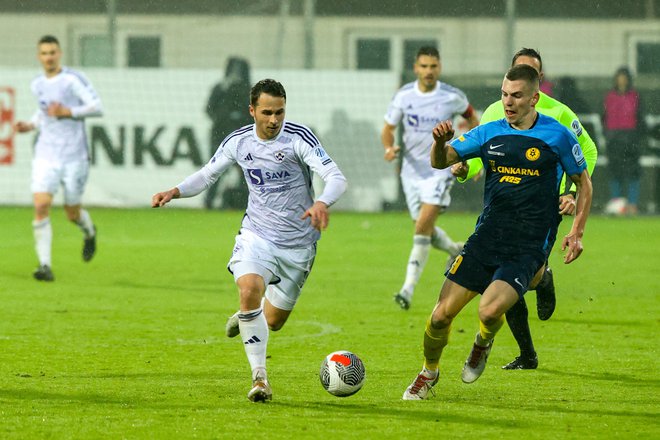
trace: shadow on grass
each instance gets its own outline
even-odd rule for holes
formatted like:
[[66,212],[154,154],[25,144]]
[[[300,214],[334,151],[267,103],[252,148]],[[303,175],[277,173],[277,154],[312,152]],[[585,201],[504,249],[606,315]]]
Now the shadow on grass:
[[561,323],[583,325],[594,325],[611,327],[615,326],[630,327],[644,327],[648,326],[648,322],[641,320],[632,321],[612,320],[604,319],[600,320],[594,319],[556,318],[552,319],[557,323]]
[[72,393],[70,394],[21,389],[0,389],[0,398],[4,399],[13,400],[38,401],[39,400],[50,401],[73,402],[79,402],[91,404],[104,404],[127,405],[132,405],[139,403],[128,399],[118,399],[99,394],[87,393]]
[[[218,281],[196,282],[191,285],[177,285],[169,284],[147,283],[142,283],[132,280],[120,279],[112,281],[112,287],[136,289],[154,289],[180,292],[211,293],[218,293],[222,292],[222,283]],[[214,287],[203,287],[204,284]]]
[[[424,422],[434,421],[461,425],[462,424],[491,426],[495,427],[523,429],[532,427],[532,423],[525,424],[518,420],[500,420],[490,417],[485,417],[477,415],[471,416],[465,413],[463,406],[453,411],[447,411],[446,407],[437,407],[431,409],[428,402],[405,402],[398,400],[388,401],[383,405],[344,402],[340,403],[328,402],[290,402],[274,401],[272,405],[282,407],[289,407],[295,414],[304,411],[317,411],[320,418],[327,417],[332,413],[332,418],[341,419],[342,417],[351,418],[358,416],[367,416],[373,418],[382,418],[386,420],[397,420],[408,421],[414,425]],[[431,404],[439,402],[431,400]],[[387,405],[392,405],[388,409]],[[479,414],[478,410],[475,414]]]
[[573,371],[565,371],[542,368],[541,372],[569,378],[573,380],[576,378],[581,378],[587,380],[596,380],[614,382],[620,382],[626,384],[633,384],[637,386],[644,384],[656,387],[660,387],[660,379],[648,378],[650,379],[643,379],[634,376],[621,374],[616,374],[608,372],[602,373],[580,373]]
[[[648,419],[653,422],[658,421],[658,412],[647,412],[636,410],[629,411],[625,410],[603,409],[603,402],[594,403],[595,407],[586,410],[582,404],[579,408],[574,406],[580,402],[573,402],[568,401],[561,404],[553,405],[530,402],[525,406],[525,410],[535,414],[543,414],[547,417],[550,417],[552,413],[574,415],[578,414],[586,416],[594,416],[601,417],[606,416],[621,417],[625,419],[631,418],[644,419]],[[496,406],[491,407],[498,409],[509,409],[513,411],[520,410],[520,405],[516,405],[508,404],[502,401],[498,401]],[[572,402],[574,405],[567,405]]]

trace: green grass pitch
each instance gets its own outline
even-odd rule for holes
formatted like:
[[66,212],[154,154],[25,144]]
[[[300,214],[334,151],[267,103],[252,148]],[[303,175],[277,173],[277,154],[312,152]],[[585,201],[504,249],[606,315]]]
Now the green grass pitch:
[[[442,438],[660,438],[660,375],[657,338],[660,327],[660,221],[656,218],[617,219],[593,216],[587,226],[584,255],[572,265],[563,265],[558,245],[551,258],[558,292],[558,308],[551,320],[543,323],[536,318],[534,292],[529,293],[530,320],[541,366],[535,371],[504,371],[499,368],[517,355],[516,343],[505,326],[497,337],[485,373],[475,384],[464,385],[459,375],[477,330],[476,299],[458,316],[442,360],[436,398],[422,402],[403,402],[400,396],[422,365],[422,333],[443,279],[444,254],[433,251],[409,312],[398,309],[391,298],[402,282],[412,238],[412,224],[405,213],[375,215],[332,213],[330,228],[320,242],[317,261],[300,300],[285,328],[271,335],[268,362],[275,400],[265,405],[248,402],[249,368],[240,341],[223,337],[225,318],[237,309],[237,292],[225,267],[243,213],[160,209],[129,210],[91,209],[99,230],[99,251],[92,263],[83,263],[80,256],[82,241],[78,230],[66,222],[61,208],[53,211],[55,283],[37,283],[30,275],[35,266],[29,208],[0,208],[2,223],[0,286],[0,438],[177,438],[318,438],[323,435],[365,439]],[[367,383],[357,395],[342,399],[327,394],[319,383],[318,370],[324,355],[343,348],[359,354],[367,369]],[[438,222],[456,239],[466,239],[474,224],[476,214],[446,214]]]

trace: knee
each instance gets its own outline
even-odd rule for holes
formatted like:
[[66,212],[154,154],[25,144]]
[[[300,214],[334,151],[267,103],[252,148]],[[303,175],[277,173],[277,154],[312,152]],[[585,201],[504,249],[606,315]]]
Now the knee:
[[275,332],[278,331],[284,326],[284,322],[277,321],[273,320],[267,320],[268,326],[270,330]]
[[40,220],[45,218],[49,216],[50,204],[46,202],[38,202],[40,203],[35,203],[34,207],[35,211],[35,216],[37,220]]
[[432,314],[430,324],[432,328],[436,330],[440,330],[446,328],[450,326],[452,322],[454,317],[441,310],[436,308]]
[[493,325],[501,319],[502,315],[499,310],[495,307],[491,306],[479,306],[479,318],[482,323],[486,325]]

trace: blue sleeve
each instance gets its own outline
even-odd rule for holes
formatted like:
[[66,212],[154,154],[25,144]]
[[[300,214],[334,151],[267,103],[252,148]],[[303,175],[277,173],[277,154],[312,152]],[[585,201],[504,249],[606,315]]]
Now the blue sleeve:
[[483,145],[482,138],[483,126],[478,126],[448,143],[453,147],[462,160],[472,159],[470,158],[480,157],[481,147]]
[[577,139],[573,133],[563,127],[564,131],[558,144],[558,153],[561,165],[565,172],[568,176],[581,174],[586,168],[586,161],[579,143]]

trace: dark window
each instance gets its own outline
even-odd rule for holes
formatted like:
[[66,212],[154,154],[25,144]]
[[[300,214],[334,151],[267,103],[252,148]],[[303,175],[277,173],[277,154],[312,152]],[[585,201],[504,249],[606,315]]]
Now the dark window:
[[369,39],[366,38],[357,40],[357,69],[367,69],[386,70],[390,69],[390,62],[391,44],[389,39]]
[[161,42],[160,37],[129,37],[127,41],[128,50],[127,59],[127,63],[128,67],[160,67],[161,63]]
[[637,43],[637,74],[660,74],[660,63],[657,61],[660,60],[660,43],[646,42]]

